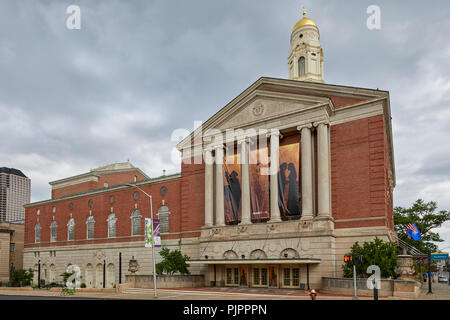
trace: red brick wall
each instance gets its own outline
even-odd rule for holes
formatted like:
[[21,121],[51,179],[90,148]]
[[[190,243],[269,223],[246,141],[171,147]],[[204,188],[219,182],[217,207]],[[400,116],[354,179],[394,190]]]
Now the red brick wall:
[[[193,157],[190,164],[182,163],[181,196],[181,208],[182,216],[181,214],[180,224],[183,231],[199,230],[204,224],[204,207],[205,191],[204,187],[205,175],[204,169],[205,171],[204,163],[200,164],[194,164],[194,159]],[[192,233],[191,235],[183,235],[183,237],[192,237]],[[199,236],[200,232],[195,234]]]
[[[129,188],[119,191],[107,191],[93,195],[87,195],[79,198],[60,201],[54,203],[26,208],[25,221],[25,246],[30,247],[74,245],[74,241],[67,241],[67,225],[71,212],[75,222],[75,244],[133,241],[142,241],[144,237],[131,237],[131,214],[136,204],[141,213],[143,218],[150,218],[150,207],[149,198],[135,188]],[[169,232],[181,232],[180,221],[181,212],[180,203],[180,178],[172,180],[139,186],[153,197],[153,211],[154,219],[158,218],[157,213],[162,204],[163,198],[170,211],[169,224]],[[107,219],[112,207],[117,219],[116,232],[116,238],[107,239]],[[86,220],[89,215],[91,209],[95,220],[95,238],[100,240],[86,240]],[[50,226],[53,215],[58,225],[57,243],[50,243]],[[34,228],[38,217],[35,212],[40,209],[39,221],[41,225],[41,244],[34,244],[35,236]],[[160,190],[164,185],[167,189],[165,196],[161,195]],[[133,195],[137,190],[140,194],[138,201],[134,200]],[[110,196],[114,196],[115,200],[113,204],[110,204]],[[88,200],[93,200],[92,209],[88,204]],[[144,219],[142,220],[141,231],[143,236]],[[73,211],[69,209],[69,203],[73,203]],[[51,212],[54,205],[56,209],[56,213]]]
[[137,171],[132,171],[128,172],[113,173],[101,175],[98,179],[98,182],[92,181],[81,183],[75,185],[54,189],[52,189],[52,199],[61,197],[72,194],[98,189],[104,188],[105,181],[110,186],[131,182],[135,182],[135,176],[137,177],[137,181],[145,179],[143,175]]
[[391,200],[387,199],[388,183],[387,174],[389,166],[383,115],[372,117],[336,125],[331,127],[331,171],[332,193],[332,212],[335,220],[361,218],[381,217],[385,219],[345,222],[336,222],[336,228],[371,226],[377,226],[386,225],[393,229]]

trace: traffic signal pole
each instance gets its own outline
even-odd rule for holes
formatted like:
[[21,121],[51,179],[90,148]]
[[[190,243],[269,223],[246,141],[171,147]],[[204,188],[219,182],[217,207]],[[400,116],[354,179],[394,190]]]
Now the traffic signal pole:
[[432,294],[432,286],[431,281],[432,283],[431,270],[431,251],[429,251],[428,256],[428,286],[429,290],[428,290],[427,294]]
[[353,300],[358,300],[357,293],[357,289],[356,272],[356,266],[354,260],[353,263],[353,269],[354,285],[354,293]]

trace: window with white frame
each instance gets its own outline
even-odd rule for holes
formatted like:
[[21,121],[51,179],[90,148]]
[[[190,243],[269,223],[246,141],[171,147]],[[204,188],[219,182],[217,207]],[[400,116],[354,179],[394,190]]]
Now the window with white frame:
[[298,63],[298,70],[299,76],[301,76],[305,75],[306,71],[305,62],[305,56],[304,58],[303,56],[299,58]]
[[142,218],[141,214],[139,210],[134,210],[131,217],[132,219],[132,235],[141,235],[141,218]]
[[52,221],[50,228],[51,238],[51,242],[53,242],[57,241],[57,225],[56,221]]
[[87,226],[87,239],[93,239],[94,237],[95,225],[95,221],[93,216],[89,216],[86,222]]
[[159,222],[160,230],[161,233],[165,233],[169,232],[169,218],[170,212],[168,207],[164,205],[159,208],[158,213]]
[[108,236],[109,238],[113,238],[116,237],[116,225],[117,219],[115,213],[110,213],[107,220],[108,224]]
[[68,240],[74,240],[74,236],[75,222],[73,218],[71,218],[68,223],[67,225],[68,229]]
[[35,241],[36,243],[40,243],[41,235],[41,226],[39,222],[37,222],[35,226]]

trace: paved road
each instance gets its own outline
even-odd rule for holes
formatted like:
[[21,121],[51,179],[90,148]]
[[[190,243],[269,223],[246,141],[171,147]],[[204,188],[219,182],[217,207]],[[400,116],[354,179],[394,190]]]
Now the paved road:
[[[157,298],[154,297],[153,290],[131,290],[126,293],[117,294],[115,293],[92,293],[80,292],[73,296],[62,297],[58,292],[38,291],[35,290],[31,291],[9,292],[5,290],[0,290],[0,300],[24,299],[29,300],[37,300],[86,299],[116,299],[151,300],[155,299],[160,300],[310,300],[310,297],[302,292],[276,294],[276,292],[259,293],[245,292],[229,292],[225,291],[221,292],[216,290],[174,289],[159,289]],[[316,300],[352,300],[351,296],[335,296],[319,294]],[[366,297],[361,297],[360,300],[372,300],[372,298]]]
[[450,286],[446,283],[432,283],[432,290],[433,294],[427,294],[428,290],[428,283],[424,283],[421,292],[419,299],[430,300],[450,300]]

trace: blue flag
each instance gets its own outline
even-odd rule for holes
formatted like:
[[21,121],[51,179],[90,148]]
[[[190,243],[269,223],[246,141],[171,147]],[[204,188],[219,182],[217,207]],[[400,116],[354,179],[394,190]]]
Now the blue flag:
[[415,224],[413,224],[409,223],[406,227],[408,235],[414,239],[416,241],[420,240],[422,237],[420,232]]

